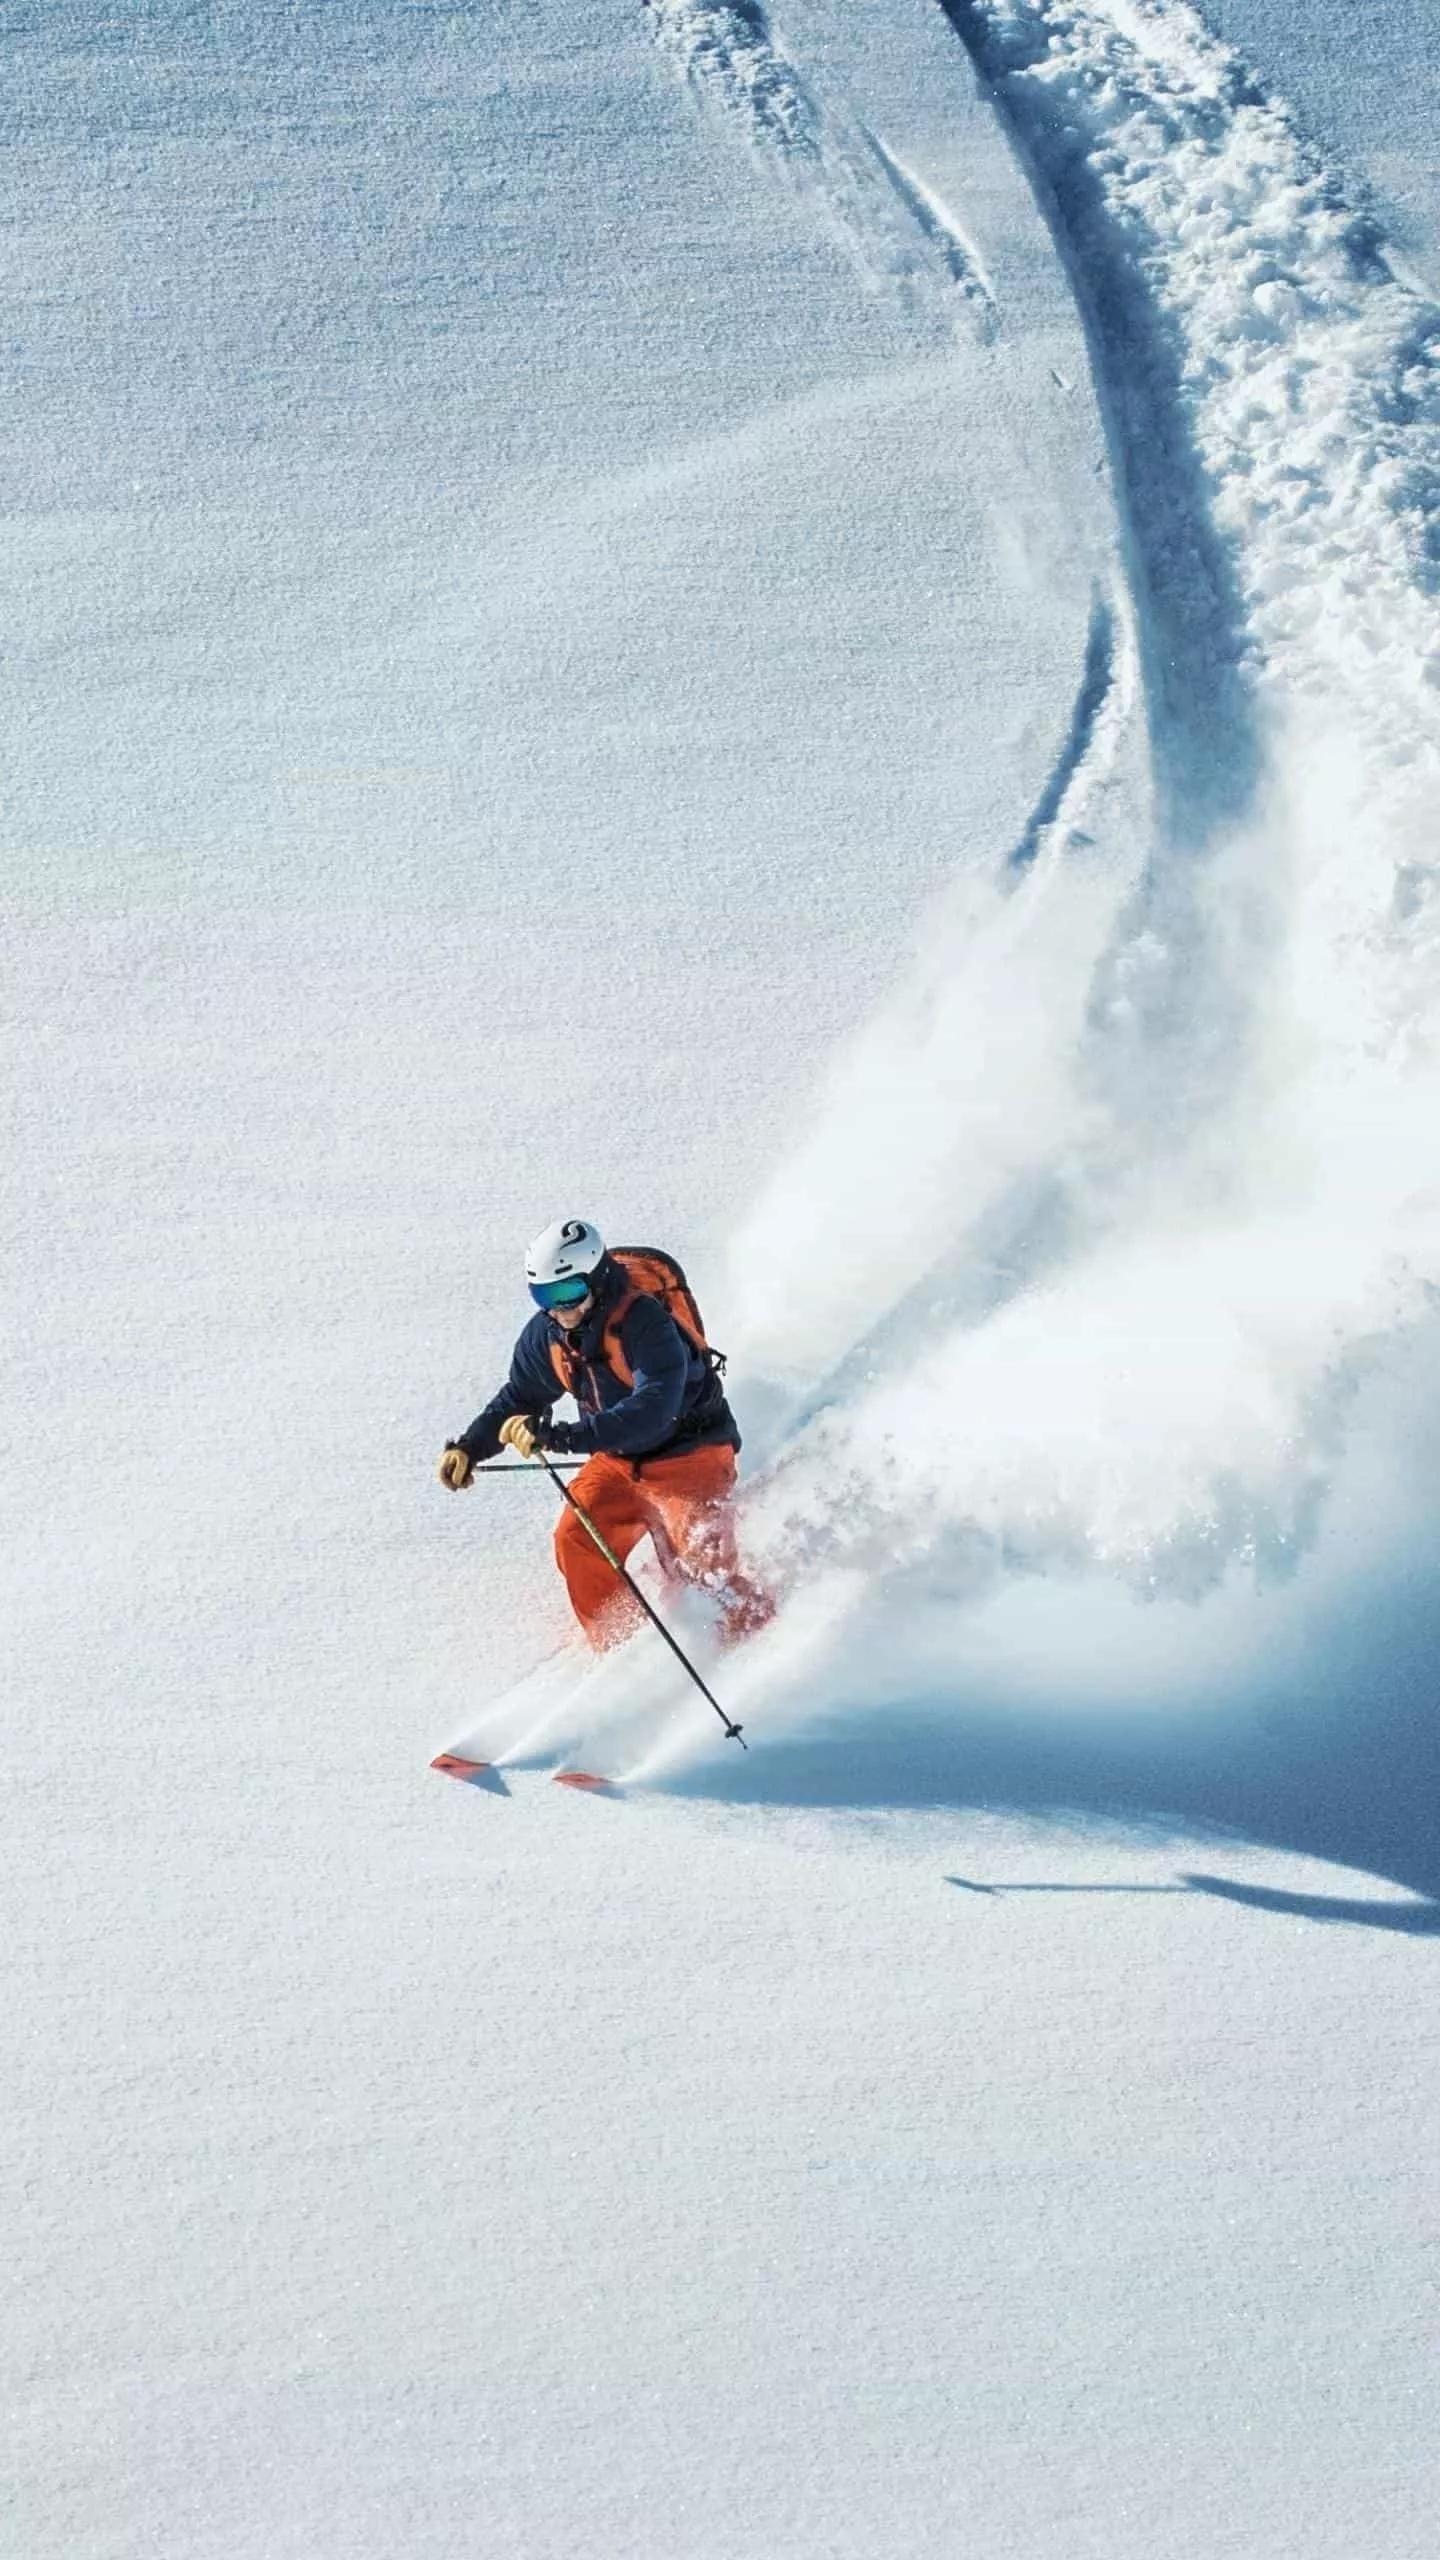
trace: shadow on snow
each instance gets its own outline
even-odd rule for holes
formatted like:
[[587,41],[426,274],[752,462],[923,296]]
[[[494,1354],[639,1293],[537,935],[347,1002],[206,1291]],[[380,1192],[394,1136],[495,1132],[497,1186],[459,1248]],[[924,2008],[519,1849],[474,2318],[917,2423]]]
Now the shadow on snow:
[[1259,1910],[1325,1921],[1368,1926],[1410,1935],[1440,1935],[1440,1902],[1397,1903],[1337,1898],[1252,1886],[1201,1873],[1190,1873],[1176,1883],[988,1882],[957,1875],[946,1875],[944,1882],[960,1889],[998,1900],[1022,1894],[1149,1896],[1186,1896],[1196,1892]]
[[[1019,1815],[1087,1828],[1118,1822],[1156,1839],[1226,1838],[1372,1874],[1427,1899],[1420,1907],[1273,1890],[1191,1874],[1184,1889],[1223,1895],[1253,1908],[1424,1935],[1440,1934],[1440,1588],[1427,1581],[1351,1598],[1331,1623],[1315,1628],[1300,1658],[1268,1677],[1258,1664],[1246,1672],[1244,1693],[1122,1707],[1085,1694],[1081,1679],[1063,1705],[1032,1698],[997,1703],[941,1691],[932,1673],[922,1694],[891,1706],[850,1695],[801,1734],[765,1742],[763,1709],[751,1713],[752,1756],[744,1765],[707,1763],[665,1782],[669,1791],[732,1801],[862,1811],[948,1809]],[[952,1881],[981,1890],[992,1880],[969,1874]]]

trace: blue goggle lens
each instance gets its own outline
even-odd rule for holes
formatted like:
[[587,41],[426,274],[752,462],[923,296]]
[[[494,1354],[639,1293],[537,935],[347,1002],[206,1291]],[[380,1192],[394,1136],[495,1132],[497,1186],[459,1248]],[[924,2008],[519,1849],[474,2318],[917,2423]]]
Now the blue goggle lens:
[[546,1283],[530,1283],[530,1295],[540,1310],[548,1312],[558,1307],[577,1306],[591,1294],[591,1283],[587,1277],[573,1277]]

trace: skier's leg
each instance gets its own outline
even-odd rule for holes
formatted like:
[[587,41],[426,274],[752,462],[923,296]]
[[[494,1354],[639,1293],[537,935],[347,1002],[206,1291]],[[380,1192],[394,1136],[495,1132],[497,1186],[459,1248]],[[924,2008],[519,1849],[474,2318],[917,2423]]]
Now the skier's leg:
[[734,1452],[726,1447],[706,1447],[648,1463],[641,1469],[645,1490],[667,1533],[679,1575],[713,1592],[719,1602],[722,1640],[733,1641],[759,1631],[775,1614],[775,1602],[741,1568],[731,1502],[737,1474]]
[[[555,1532],[555,1551],[573,1609],[589,1642],[600,1651],[626,1639],[643,1620],[643,1613],[630,1591],[597,1547],[568,1504],[562,1510]],[[571,1482],[571,1490],[622,1563],[651,1526],[632,1470],[604,1455],[592,1458]]]

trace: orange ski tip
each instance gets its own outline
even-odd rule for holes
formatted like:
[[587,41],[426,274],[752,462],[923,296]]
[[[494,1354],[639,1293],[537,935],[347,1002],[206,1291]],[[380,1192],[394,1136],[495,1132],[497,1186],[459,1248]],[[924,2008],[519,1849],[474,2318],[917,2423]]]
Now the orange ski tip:
[[554,1783],[590,1791],[613,1792],[613,1782],[601,1775],[580,1770],[566,1770],[554,1771]]
[[464,1780],[487,1771],[491,1766],[490,1762],[472,1760],[447,1752],[442,1752],[434,1758],[430,1764],[431,1769]]

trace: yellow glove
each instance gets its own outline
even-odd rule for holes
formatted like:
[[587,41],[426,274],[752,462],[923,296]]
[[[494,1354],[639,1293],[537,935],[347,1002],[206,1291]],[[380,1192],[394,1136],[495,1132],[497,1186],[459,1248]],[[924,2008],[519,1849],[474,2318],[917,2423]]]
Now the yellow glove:
[[452,1444],[446,1448],[439,1463],[438,1478],[448,1489],[456,1491],[466,1489],[473,1480],[473,1462],[465,1450]]
[[539,1445],[536,1433],[531,1424],[526,1418],[518,1415],[510,1417],[502,1426],[499,1434],[501,1443],[513,1449],[521,1459],[528,1459],[535,1455]]

